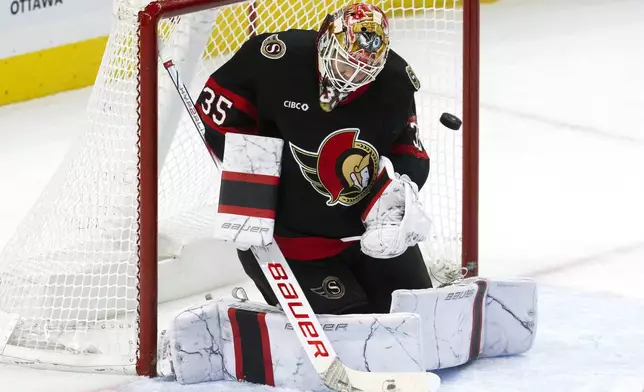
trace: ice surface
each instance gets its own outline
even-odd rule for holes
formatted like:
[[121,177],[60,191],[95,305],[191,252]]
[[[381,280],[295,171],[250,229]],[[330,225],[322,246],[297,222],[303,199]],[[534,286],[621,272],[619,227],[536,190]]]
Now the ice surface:
[[[441,372],[444,382],[441,391],[490,391],[641,392],[644,388],[644,295],[639,279],[644,275],[644,109],[644,22],[644,3],[640,0],[504,0],[482,8],[480,258],[482,275],[533,276],[543,284],[540,293],[540,322],[534,349],[523,356],[480,360],[470,365]],[[87,89],[0,108],[0,246],[5,243],[54,171],[72,140],[81,130],[82,113],[89,94]],[[131,377],[61,373],[2,366],[0,370],[1,392],[43,392],[64,390],[70,392],[109,391],[134,392],[279,391],[271,388],[229,383],[182,386],[162,380],[137,380]],[[162,319],[201,299],[196,297],[174,302],[161,309]]]

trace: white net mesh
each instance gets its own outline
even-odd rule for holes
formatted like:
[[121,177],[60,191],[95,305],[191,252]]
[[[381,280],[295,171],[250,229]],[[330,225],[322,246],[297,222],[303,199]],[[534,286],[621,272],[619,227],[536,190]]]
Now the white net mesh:
[[[142,6],[141,1],[120,1],[115,9],[119,19],[109,41],[87,111],[86,130],[0,256],[0,356],[1,360],[50,367],[133,372],[137,354],[138,193],[139,177],[138,153],[137,32],[136,11]],[[417,96],[418,118],[424,144],[432,160],[432,170],[424,194],[435,225],[432,239],[423,246],[427,257],[460,261],[462,133],[446,129],[437,121],[444,110],[461,116],[462,7],[452,1],[427,0],[423,1],[372,1],[390,16],[393,49],[409,61],[423,85]],[[211,73],[231,56],[251,34],[294,28],[316,29],[327,12],[352,1],[287,0],[263,0],[199,12],[163,21],[159,27],[161,54],[173,59],[194,97]],[[176,246],[209,236],[214,215],[217,191],[217,175],[204,146],[189,121],[168,77],[159,71],[159,234],[166,253]],[[3,335],[7,342],[3,350]]]

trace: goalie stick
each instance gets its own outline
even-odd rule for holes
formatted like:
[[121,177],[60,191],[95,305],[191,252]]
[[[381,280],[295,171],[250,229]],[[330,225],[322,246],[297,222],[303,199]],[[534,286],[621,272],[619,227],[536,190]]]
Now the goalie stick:
[[[376,392],[380,391],[415,392],[436,392],[440,385],[440,379],[436,374],[425,372],[401,372],[397,373],[385,372],[369,372],[359,371],[349,368],[340,361],[287,262],[274,240],[270,245],[262,247],[252,245],[251,249],[260,265],[291,325],[300,327],[293,328],[311,363],[325,385],[333,391],[344,392]],[[182,100],[185,107],[210,154],[218,170],[222,172],[222,164],[205,140],[205,128],[195,108],[194,102],[171,59],[162,62]]]

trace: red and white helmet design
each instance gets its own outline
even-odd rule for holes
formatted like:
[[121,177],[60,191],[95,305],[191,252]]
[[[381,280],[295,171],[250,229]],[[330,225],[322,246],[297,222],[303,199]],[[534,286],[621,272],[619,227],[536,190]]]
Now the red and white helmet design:
[[384,67],[389,51],[389,25],[386,15],[378,7],[364,3],[358,3],[347,6],[328,16],[320,29],[317,40],[318,62],[321,84],[327,84],[340,94],[346,94],[374,81],[376,77]]

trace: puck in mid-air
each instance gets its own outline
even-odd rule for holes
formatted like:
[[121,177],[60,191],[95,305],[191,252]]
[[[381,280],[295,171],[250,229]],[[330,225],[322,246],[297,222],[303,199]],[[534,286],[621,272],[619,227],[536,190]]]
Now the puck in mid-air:
[[457,117],[456,116],[449,113],[443,113],[440,118],[440,122],[445,126],[453,130],[459,130],[462,124],[462,121]]

